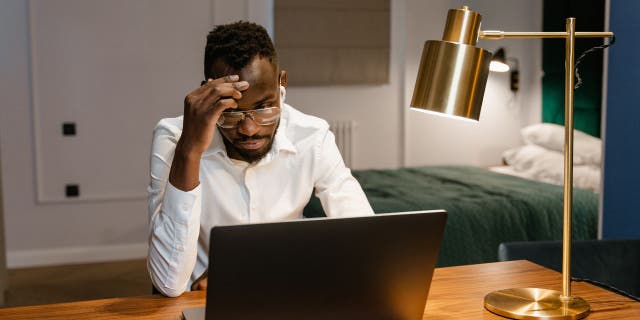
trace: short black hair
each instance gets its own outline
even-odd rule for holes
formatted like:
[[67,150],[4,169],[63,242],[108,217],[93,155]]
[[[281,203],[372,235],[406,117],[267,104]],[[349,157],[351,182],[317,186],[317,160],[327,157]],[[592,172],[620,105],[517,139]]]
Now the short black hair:
[[220,58],[228,66],[235,70],[240,70],[249,64],[253,58],[257,55],[263,58],[267,58],[272,64],[277,65],[277,55],[272,41],[265,28],[255,23],[244,21],[239,21],[234,23],[216,26],[208,35],[205,49],[204,64],[204,71],[205,79],[214,78],[218,78],[225,75],[219,74],[214,74],[213,66]]

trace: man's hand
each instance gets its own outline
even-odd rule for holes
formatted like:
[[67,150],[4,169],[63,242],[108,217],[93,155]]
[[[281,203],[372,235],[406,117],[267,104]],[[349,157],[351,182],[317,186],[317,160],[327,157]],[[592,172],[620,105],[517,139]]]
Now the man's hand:
[[182,150],[180,151],[201,154],[210,146],[215,130],[217,121],[224,110],[237,108],[237,102],[242,96],[241,91],[248,89],[249,83],[245,81],[237,82],[240,76],[234,75],[230,75],[225,77],[214,80],[210,79],[200,87],[186,96],[184,102],[184,110],[183,131],[180,139]]
[[207,270],[192,284],[191,289],[192,291],[207,290],[208,270]]
[[199,163],[201,155],[209,146],[215,133],[217,121],[224,110],[237,108],[237,101],[243,97],[241,92],[249,89],[249,83],[245,81],[239,81],[239,75],[230,75],[214,80],[210,79],[197,89],[187,95],[184,101],[184,114],[182,134],[176,146],[174,158],[169,176],[169,180],[172,185],[180,190],[187,191],[191,190],[199,184]]

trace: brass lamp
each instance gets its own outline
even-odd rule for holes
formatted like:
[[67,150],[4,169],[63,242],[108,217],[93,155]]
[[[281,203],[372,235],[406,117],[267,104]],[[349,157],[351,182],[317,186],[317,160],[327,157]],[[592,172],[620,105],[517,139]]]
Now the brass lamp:
[[573,127],[575,38],[613,38],[613,32],[575,32],[575,18],[566,18],[566,32],[518,32],[480,31],[481,15],[470,10],[468,6],[449,10],[442,41],[426,41],[423,52],[411,103],[413,110],[439,113],[444,115],[478,121],[492,53],[475,46],[479,38],[489,39],[524,38],[558,38],[565,39],[565,125],[564,170],[563,224],[562,291],[534,288],[520,288],[508,289],[492,292],[485,296],[484,305],[487,310],[502,316],[517,319],[581,319],[589,315],[590,307],[586,301],[579,297],[571,295],[570,279],[571,231],[573,171]]
[[419,111],[440,113],[454,117],[478,121],[492,54],[486,50],[476,47],[480,26],[481,16],[465,6],[460,10],[449,10],[442,41],[431,40],[426,42],[422,53],[420,67],[417,77],[411,105]]

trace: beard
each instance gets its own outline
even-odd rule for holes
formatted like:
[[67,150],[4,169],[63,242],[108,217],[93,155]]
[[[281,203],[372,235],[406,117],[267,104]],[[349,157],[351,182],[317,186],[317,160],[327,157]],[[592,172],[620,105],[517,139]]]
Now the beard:
[[[240,137],[231,141],[223,132],[223,140],[228,154],[235,152],[239,155],[246,161],[250,163],[254,163],[259,161],[271,150],[275,136],[279,127],[279,120],[272,135],[254,135],[252,136],[240,135]],[[238,147],[237,143],[253,139],[266,139],[266,142],[264,146],[258,149],[247,149]]]
[[254,135],[250,137],[246,136],[237,139],[238,142],[245,141],[251,139],[267,139],[265,145],[261,148],[253,150],[249,149],[240,148],[235,145],[236,144],[225,141],[225,146],[226,144],[228,149],[230,147],[248,162],[252,163],[257,162],[263,158],[270,150],[272,146],[273,142],[273,137],[267,136]]

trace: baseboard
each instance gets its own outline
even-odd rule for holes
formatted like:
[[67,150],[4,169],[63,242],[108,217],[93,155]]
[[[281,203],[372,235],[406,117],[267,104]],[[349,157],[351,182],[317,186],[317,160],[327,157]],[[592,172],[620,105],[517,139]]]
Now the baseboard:
[[57,265],[102,262],[145,258],[147,254],[147,243],[133,243],[135,244],[74,247],[57,248],[38,250],[29,250],[7,251],[7,264],[8,268],[16,268]]

